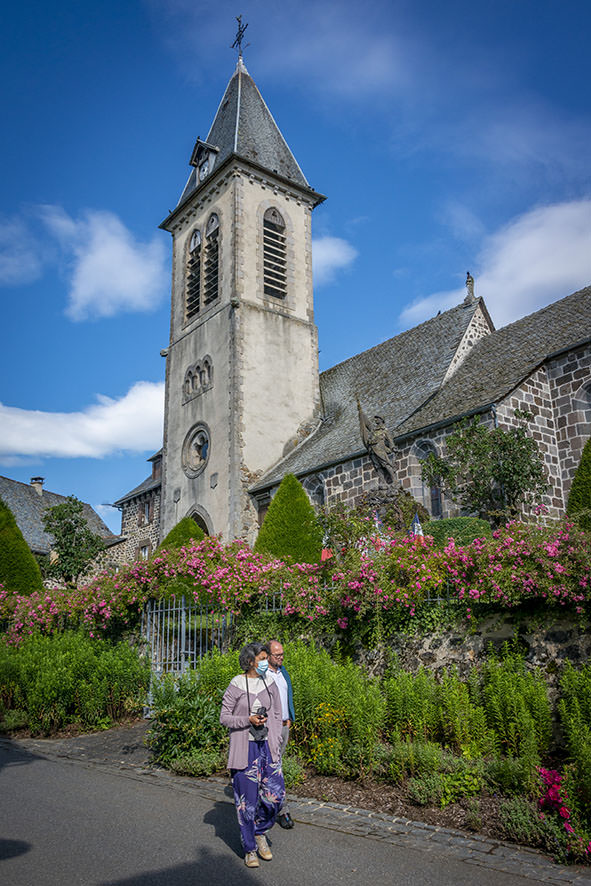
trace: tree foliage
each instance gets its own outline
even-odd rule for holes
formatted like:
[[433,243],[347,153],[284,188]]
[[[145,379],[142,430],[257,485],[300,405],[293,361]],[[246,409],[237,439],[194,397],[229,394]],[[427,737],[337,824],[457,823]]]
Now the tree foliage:
[[254,547],[255,551],[298,562],[317,563],[321,557],[323,533],[315,512],[302,486],[294,475],[288,474],[283,479],[275,496],[271,502]]
[[74,496],[69,496],[66,501],[47,510],[43,518],[44,529],[53,536],[52,552],[57,556],[51,560],[47,570],[49,574],[59,579],[69,586],[75,586],[79,578],[87,569],[90,563],[104,548],[104,542],[102,538],[91,531],[83,514],[83,503]]
[[581,528],[591,532],[591,438],[586,443],[582,453],[581,460],[574,477],[569,496],[567,508],[567,513],[574,518]]
[[168,550],[182,547],[188,544],[193,540],[197,542],[201,541],[206,537],[203,531],[192,518],[187,516],[182,519],[167,535],[160,544],[158,550]]
[[13,513],[0,497],[0,583],[10,592],[27,595],[42,588],[42,578],[39,566],[28,546],[17,524]]
[[532,416],[528,413],[516,409],[515,416],[522,421],[519,426],[506,429],[499,427],[490,429],[477,418],[470,422],[466,420],[446,439],[447,457],[441,457],[430,454],[422,464],[422,480],[432,486],[440,486],[445,494],[464,509],[496,524],[519,514],[523,506],[538,503],[547,487],[544,465],[535,440],[527,434],[527,422]]

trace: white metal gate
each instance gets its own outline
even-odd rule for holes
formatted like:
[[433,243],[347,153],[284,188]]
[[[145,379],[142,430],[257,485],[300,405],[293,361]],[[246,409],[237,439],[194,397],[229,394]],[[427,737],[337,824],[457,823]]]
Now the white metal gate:
[[184,596],[174,600],[148,601],[142,615],[142,635],[146,643],[151,663],[152,672],[160,675],[164,673],[182,673],[187,669],[195,667],[201,657],[216,648],[222,651],[227,645],[233,620],[232,614],[186,600]]

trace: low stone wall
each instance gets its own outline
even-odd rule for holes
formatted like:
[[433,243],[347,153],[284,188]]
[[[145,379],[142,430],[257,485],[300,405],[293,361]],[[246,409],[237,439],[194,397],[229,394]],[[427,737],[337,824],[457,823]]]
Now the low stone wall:
[[[437,673],[454,665],[461,676],[466,676],[472,667],[489,657],[491,648],[499,653],[506,642],[515,641],[524,652],[527,665],[532,668],[539,667],[546,673],[551,687],[557,683],[564,662],[568,659],[577,667],[591,660],[591,629],[581,624],[571,615],[548,616],[544,621],[539,617],[516,617],[511,612],[490,617],[472,628],[439,630],[423,636],[396,635],[388,641],[387,648],[397,655],[400,664],[404,669],[414,673],[422,666]],[[386,647],[370,651],[359,651],[358,657],[373,674],[383,673],[387,662]]]

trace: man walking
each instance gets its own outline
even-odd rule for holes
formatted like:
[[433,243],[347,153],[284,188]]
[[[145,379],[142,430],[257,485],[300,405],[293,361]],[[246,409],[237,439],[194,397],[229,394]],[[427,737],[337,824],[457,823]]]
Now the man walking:
[[[280,693],[282,709],[283,724],[281,741],[279,752],[282,758],[289,739],[290,727],[295,717],[292,684],[289,674],[283,664],[284,652],[282,645],[277,640],[272,640],[267,644],[268,658],[268,672],[275,681]],[[293,828],[294,824],[285,801],[278,816],[277,820],[281,827],[287,829]]]

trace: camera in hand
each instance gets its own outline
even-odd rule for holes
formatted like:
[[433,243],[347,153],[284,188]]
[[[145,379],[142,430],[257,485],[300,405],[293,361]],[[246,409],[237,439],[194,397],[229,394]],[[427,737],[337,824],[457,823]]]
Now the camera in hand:
[[[268,727],[264,724],[253,726],[251,723],[249,731],[253,738],[257,741],[261,741],[266,739],[268,734]],[[267,707],[262,706],[253,714],[258,717],[267,717]]]

